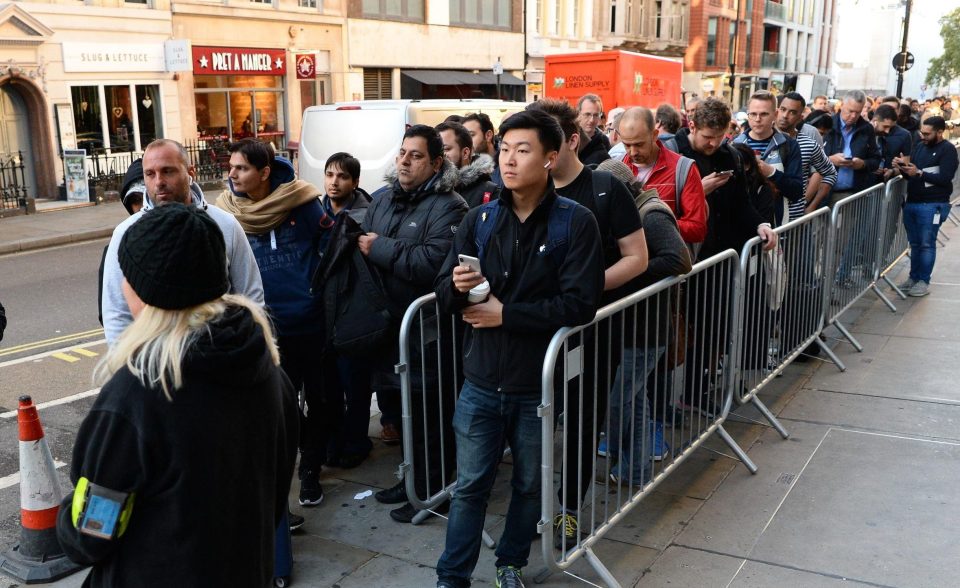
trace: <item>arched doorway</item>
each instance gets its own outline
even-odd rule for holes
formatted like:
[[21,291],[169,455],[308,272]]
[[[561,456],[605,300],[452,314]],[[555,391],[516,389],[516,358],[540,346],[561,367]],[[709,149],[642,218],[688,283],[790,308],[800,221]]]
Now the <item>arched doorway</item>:
[[[24,76],[9,73],[0,77],[0,100],[4,101],[4,111],[8,113],[0,121],[4,128],[3,133],[9,138],[25,126],[27,134],[26,145],[22,139],[5,139],[9,142],[15,141],[23,145],[24,161],[29,164],[31,180],[27,180],[33,192],[28,194],[28,198],[39,198],[54,199],[58,197],[58,178],[62,178],[58,172],[50,119],[47,114],[50,110],[44,92],[30,79]],[[0,153],[5,148],[0,146]]]
[[[25,197],[36,198],[36,184],[34,166],[33,149],[30,132],[29,113],[26,102],[14,84],[6,84],[0,87],[0,162],[6,167],[3,180],[7,182],[14,177],[19,185],[22,180]],[[17,173],[18,162],[23,165],[23,174]]]

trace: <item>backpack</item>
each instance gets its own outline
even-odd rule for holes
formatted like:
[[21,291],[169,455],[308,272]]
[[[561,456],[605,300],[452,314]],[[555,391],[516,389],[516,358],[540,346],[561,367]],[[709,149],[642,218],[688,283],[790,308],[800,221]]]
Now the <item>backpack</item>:
[[693,159],[681,155],[677,163],[675,174],[676,213],[676,217],[679,218],[683,216],[682,201],[681,197],[690,169],[695,163]]
[[[547,226],[547,242],[540,253],[544,255],[550,255],[554,263],[555,267],[559,268],[565,260],[569,244],[573,214],[578,205],[574,201],[558,195],[551,207],[548,217]],[[499,200],[495,200],[482,205],[476,219],[474,234],[478,258],[483,262],[485,250],[495,228],[501,204]]]

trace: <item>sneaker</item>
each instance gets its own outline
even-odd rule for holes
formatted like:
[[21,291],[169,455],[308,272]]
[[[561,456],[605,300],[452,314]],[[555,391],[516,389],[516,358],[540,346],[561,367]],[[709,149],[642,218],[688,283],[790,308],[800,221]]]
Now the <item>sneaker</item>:
[[300,528],[304,525],[305,521],[304,517],[288,511],[288,519],[289,531],[292,533]]
[[913,287],[909,290],[908,295],[912,297],[921,297],[925,296],[929,294],[929,283],[922,281],[917,281]]
[[651,441],[652,459],[655,461],[662,461],[669,452],[670,448],[668,444],[665,442],[663,434],[663,423],[651,421]]
[[910,290],[916,285],[917,281],[909,277],[897,285],[898,289],[904,292],[908,292]]
[[554,522],[554,529],[555,547],[560,550],[567,549],[571,549],[577,542],[578,520],[576,516],[568,513],[561,513],[556,516]]
[[322,488],[319,482],[319,474],[311,472],[307,472],[300,480],[299,505],[306,507],[313,507],[318,505],[322,502],[324,495]]
[[525,586],[522,580],[522,573],[520,569],[514,566],[508,566],[502,566],[497,568],[496,579],[496,588],[524,588]]
[[608,456],[607,447],[607,440],[604,435],[600,440],[598,445],[597,452],[598,456],[606,458]]

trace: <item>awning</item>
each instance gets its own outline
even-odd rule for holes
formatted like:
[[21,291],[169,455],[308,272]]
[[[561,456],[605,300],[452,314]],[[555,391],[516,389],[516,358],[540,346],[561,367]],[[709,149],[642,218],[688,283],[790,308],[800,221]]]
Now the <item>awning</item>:
[[[421,83],[429,85],[497,85],[496,76],[490,72],[473,73],[468,71],[446,70],[401,70],[402,74]],[[508,73],[503,73],[500,81],[501,85],[525,85],[524,81]]]

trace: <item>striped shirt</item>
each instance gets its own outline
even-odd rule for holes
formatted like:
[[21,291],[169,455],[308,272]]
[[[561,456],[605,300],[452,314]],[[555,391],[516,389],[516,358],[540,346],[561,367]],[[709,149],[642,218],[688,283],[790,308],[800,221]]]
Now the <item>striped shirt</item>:
[[[815,172],[821,173],[823,184],[833,186],[837,181],[837,170],[824,153],[823,148],[808,136],[799,132],[796,137],[801,153],[803,180],[803,191],[805,195],[810,176]],[[789,219],[793,220],[803,216],[807,203],[805,197],[789,204]]]

